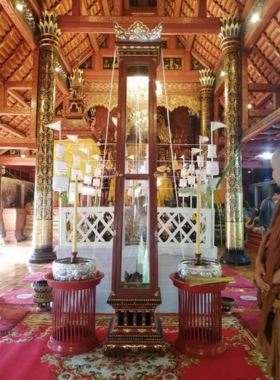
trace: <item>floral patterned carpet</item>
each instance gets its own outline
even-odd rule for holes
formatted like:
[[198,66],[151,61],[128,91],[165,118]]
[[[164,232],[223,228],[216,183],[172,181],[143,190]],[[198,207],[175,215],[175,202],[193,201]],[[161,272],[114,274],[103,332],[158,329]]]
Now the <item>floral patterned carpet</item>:
[[[238,317],[232,315],[223,317],[223,333],[226,344],[226,351],[222,356],[214,358],[199,358],[188,357],[180,353],[175,349],[173,344],[177,337],[178,331],[178,316],[161,316],[166,341],[170,343],[165,357],[160,357],[155,353],[147,353],[139,355],[120,355],[108,358],[103,355],[101,344],[93,351],[80,355],[63,357],[49,350],[47,344],[51,331],[51,314],[31,312],[8,334],[0,338],[0,380],[75,380],[79,379],[108,380],[155,380],[159,379],[168,380],[182,379],[191,380],[259,380],[267,379],[264,373],[265,361],[262,356],[255,351],[255,338],[241,323]],[[105,337],[111,316],[107,315],[101,315],[96,317],[96,329],[98,337],[101,342]]]

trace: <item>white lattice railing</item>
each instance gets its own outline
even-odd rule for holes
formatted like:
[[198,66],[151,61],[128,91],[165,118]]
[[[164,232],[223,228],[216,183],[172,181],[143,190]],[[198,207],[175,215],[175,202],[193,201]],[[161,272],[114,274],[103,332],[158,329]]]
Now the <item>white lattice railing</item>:
[[[196,209],[184,208],[172,208],[158,207],[158,243],[159,247],[177,247],[181,245],[181,242],[191,248],[195,247],[196,237],[196,225],[195,221]],[[97,247],[112,247],[114,230],[113,226],[114,218],[114,207],[80,207],[78,210],[78,241],[79,247],[90,247],[94,241]],[[214,209],[201,209],[201,248],[212,248],[214,245]],[[60,209],[60,217],[59,232],[60,240],[59,245],[63,247],[67,247],[71,246],[73,235],[72,227],[73,221],[73,208],[63,208]]]

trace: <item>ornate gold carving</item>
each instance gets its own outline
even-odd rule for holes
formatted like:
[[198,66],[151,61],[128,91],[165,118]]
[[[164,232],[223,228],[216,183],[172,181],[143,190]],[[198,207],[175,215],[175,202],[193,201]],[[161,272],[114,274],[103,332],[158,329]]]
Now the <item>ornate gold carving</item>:
[[44,248],[48,247],[50,248],[50,252],[52,252],[52,240],[53,236],[52,231],[52,220],[34,220],[34,224],[36,221],[36,226],[35,230],[33,229],[35,232],[35,250],[39,250],[40,251],[44,246]]
[[42,34],[48,34],[56,36],[58,36],[61,34],[61,30],[57,28],[57,16],[55,13],[49,12],[46,10],[42,12],[42,18],[41,18],[38,26],[41,33]]
[[131,331],[131,329],[124,329],[122,330],[126,333],[130,333]]
[[145,350],[147,346],[145,345],[123,345],[122,347],[126,350],[131,350],[133,352],[138,352],[138,350]]
[[159,296],[159,292],[157,290],[154,295],[155,296]]
[[84,80],[82,76],[83,74],[83,70],[82,70],[77,67],[72,70],[72,75],[69,76],[70,87],[72,88],[76,86],[83,86],[84,82]]
[[[115,292],[113,291],[111,291],[110,296],[115,296]],[[113,231],[115,231],[114,229]]]
[[[239,94],[238,55],[238,50],[232,50],[227,48],[224,50],[224,69],[227,74],[225,77],[225,124],[229,127],[224,130],[225,136],[225,168],[235,155],[236,149],[240,146],[239,109],[240,109]],[[242,175],[241,154],[239,153],[235,159],[232,167],[225,178],[225,213],[226,235],[226,249],[244,249],[244,231],[242,191]]]
[[[112,231],[112,235],[115,236],[116,236],[117,233],[115,229],[113,230]],[[114,293],[114,295],[115,295],[115,294]]]
[[124,29],[117,23],[115,23],[115,31],[117,40],[128,41],[144,41],[149,42],[156,41],[160,41],[160,38],[162,29],[162,25],[160,24],[149,32],[149,28],[144,24],[140,21],[135,21],[128,29],[128,33],[126,33]]
[[57,50],[58,48],[58,38],[61,33],[60,29],[58,29],[57,24],[57,17],[55,13],[49,12],[46,9],[43,13],[42,11],[42,17],[38,25],[41,34],[40,39],[40,49],[53,49]]
[[38,88],[37,123],[37,142],[35,191],[34,214],[35,249],[39,251],[48,247],[52,247],[52,230],[53,226],[52,221],[52,188],[53,166],[53,131],[45,125],[53,122],[55,111],[55,70],[56,54],[55,49],[46,46],[44,50],[40,50]]
[[118,177],[123,177],[123,173],[119,173],[118,171],[115,171],[115,176]]
[[[197,114],[199,113],[201,108],[200,103],[200,91],[201,87],[199,83],[167,83],[166,88],[168,96],[168,102],[169,112],[179,107],[187,107]],[[98,83],[86,82],[83,88],[85,95],[85,105],[87,109],[94,106],[103,106],[108,108],[108,99],[110,92],[110,83]],[[114,83],[112,90],[111,110],[117,107],[118,103],[118,85]],[[166,107],[166,100],[164,94],[162,93],[157,96],[157,105],[160,106]]]
[[[222,42],[222,48],[223,52],[230,51],[235,51],[240,48],[239,47],[240,44],[239,39],[239,35],[241,24],[233,17],[225,17],[221,19],[222,24],[221,29],[221,33],[219,34],[219,38],[221,38]],[[225,69],[226,73],[228,72]]]
[[147,329],[137,329],[138,332],[143,333],[147,332]]
[[241,25],[235,17],[223,17],[221,20],[221,33],[219,34],[219,38],[223,39],[231,36],[239,36],[239,33]]
[[167,345],[165,344],[159,345],[161,344],[156,344],[158,345],[154,345],[155,350],[160,351],[158,350],[163,350],[165,353],[167,350]]

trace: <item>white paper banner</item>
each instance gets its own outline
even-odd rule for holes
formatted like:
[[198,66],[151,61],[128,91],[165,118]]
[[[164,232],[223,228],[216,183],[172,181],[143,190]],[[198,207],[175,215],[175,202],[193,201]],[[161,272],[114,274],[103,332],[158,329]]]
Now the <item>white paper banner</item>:
[[91,185],[92,180],[92,176],[86,175],[84,175],[84,184]]
[[56,176],[58,177],[53,177],[53,190],[56,191],[60,191],[58,192],[64,191],[68,191],[69,184],[69,180],[68,177],[64,176]]
[[86,164],[86,172],[87,174],[91,174],[92,166],[88,164]]
[[179,186],[181,187],[185,187],[187,185],[187,181],[184,177],[184,179],[180,179]]
[[188,171],[189,171],[190,174],[194,174],[195,172],[195,165],[194,164],[190,164],[189,167]]
[[185,178],[186,174],[186,169],[181,169],[181,177],[184,178]]
[[79,155],[75,155],[73,161],[74,166],[79,166],[81,161],[80,160],[80,156]]
[[63,157],[65,152],[65,148],[64,145],[60,144],[57,144],[56,147],[56,155],[59,157]]
[[207,157],[211,159],[211,158],[215,158],[217,157],[216,150],[216,145],[214,144],[209,144],[208,146],[208,150]]
[[216,176],[214,175],[219,175],[219,162],[217,161],[207,161],[206,166],[206,171],[207,175],[211,175]]
[[101,176],[101,169],[100,168],[96,168],[94,172],[94,176],[97,177]]
[[54,164],[55,168],[55,172],[58,174],[67,174],[67,163],[64,161],[55,161]]
[[78,180],[82,180],[83,179],[83,175],[81,170],[79,169],[72,169],[71,172],[71,179],[74,180],[75,180],[77,175],[78,179]]
[[204,159],[203,155],[198,155],[197,158],[197,163],[200,168],[203,167],[204,163]]
[[188,184],[190,185],[194,185],[196,181],[196,177],[193,175],[189,175],[191,176],[187,177]]

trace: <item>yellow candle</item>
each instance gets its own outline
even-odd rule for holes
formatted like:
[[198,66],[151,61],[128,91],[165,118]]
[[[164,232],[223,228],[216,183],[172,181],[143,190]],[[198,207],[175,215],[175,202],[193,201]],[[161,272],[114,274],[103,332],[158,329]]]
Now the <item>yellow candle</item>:
[[201,201],[200,184],[200,174],[198,174],[197,177],[197,212],[196,231],[196,254],[200,254],[201,253],[200,244],[200,205]]
[[77,233],[78,215],[78,178],[76,175],[75,184],[75,188],[74,205],[73,224],[73,233],[72,248],[72,252],[77,252]]

